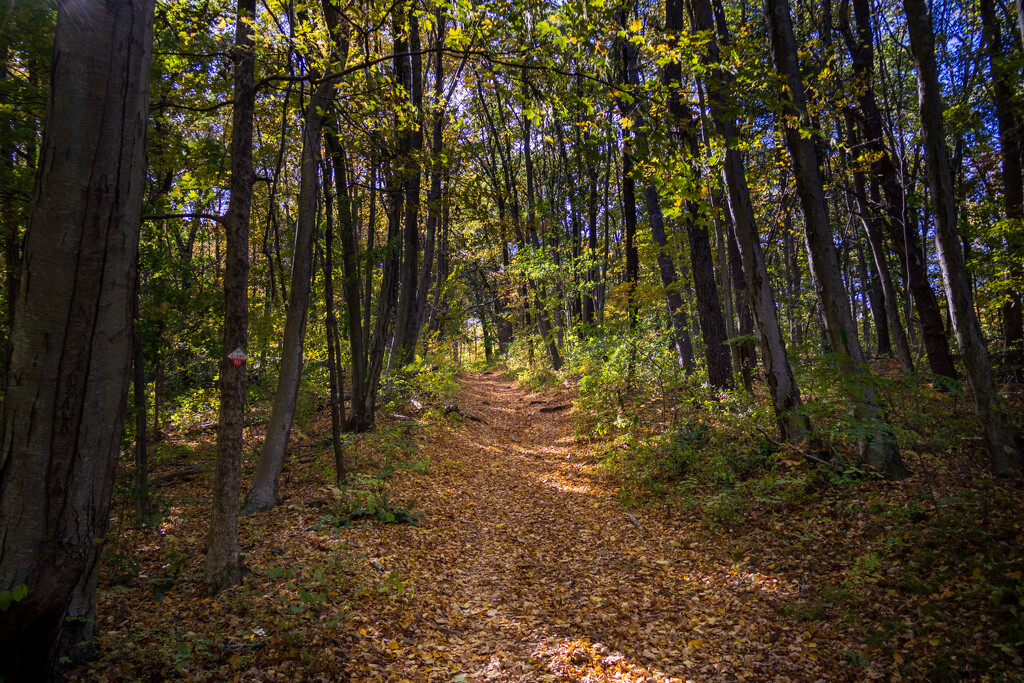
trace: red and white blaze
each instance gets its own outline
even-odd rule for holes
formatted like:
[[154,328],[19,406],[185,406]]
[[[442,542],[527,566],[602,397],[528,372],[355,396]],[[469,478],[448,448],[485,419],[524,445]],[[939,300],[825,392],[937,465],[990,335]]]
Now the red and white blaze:
[[232,362],[235,367],[240,367],[245,363],[248,357],[245,351],[240,347],[228,354],[228,359]]

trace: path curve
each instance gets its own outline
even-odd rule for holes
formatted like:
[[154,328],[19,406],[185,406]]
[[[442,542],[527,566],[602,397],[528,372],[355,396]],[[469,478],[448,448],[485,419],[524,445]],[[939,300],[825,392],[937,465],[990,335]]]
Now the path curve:
[[351,544],[379,569],[383,586],[396,594],[375,619],[353,624],[356,640],[348,654],[352,680],[411,681],[533,681],[846,680],[855,676],[842,662],[840,641],[826,627],[787,620],[781,609],[799,594],[801,586],[792,580],[744,572],[710,548],[699,530],[661,515],[622,508],[599,471],[592,448],[574,437],[571,398],[565,390],[528,393],[496,372],[466,373],[457,399],[460,409],[479,418],[427,438],[419,451],[432,459],[429,474],[404,477],[395,486],[403,496],[415,496],[426,517],[421,525],[401,527],[374,525],[352,530]]

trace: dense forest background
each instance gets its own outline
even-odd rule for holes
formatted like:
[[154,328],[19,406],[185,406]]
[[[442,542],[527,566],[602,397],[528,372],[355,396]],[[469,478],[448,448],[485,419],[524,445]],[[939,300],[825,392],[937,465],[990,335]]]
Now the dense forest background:
[[[5,285],[0,292],[4,357],[3,529],[37,518],[4,541],[2,603],[15,656],[0,667],[15,678],[93,635],[100,548],[86,540],[55,549],[67,513],[88,516],[80,538],[103,538],[115,479],[125,477],[140,521],[152,513],[148,467],[173,451],[168,436],[185,427],[217,431],[203,591],[213,596],[242,579],[237,516],[273,508],[294,426],[322,408],[330,413],[329,443],[337,482],[352,474],[353,443],[402,411],[411,394],[466,418],[447,388],[459,369],[497,366],[529,386],[573,385],[580,434],[604,441],[641,497],[743,479],[781,453],[840,479],[903,479],[956,455],[983,476],[1018,478],[1022,471],[1019,394],[1024,356],[1021,291],[1024,286],[1024,7],[1019,0],[798,2],[729,0],[506,2],[172,0],[69,4],[15,0],[0,13],[0,236]],[[119,116],[118,154],[61,153]],[[126,237],[98,236],[87,219],[77,248],[67,226],[109,204]],[[123,312],[97,327],[82,328],[79,294],[94,283],[98,298]],[[44,319],[40,282],[70,293],[58,330]],[[73,70],[90,67],[89,45],[114,63],[100,88]],[[112,367],[109,388],[60,393],[80,375],[87,386],[98,360]],[[81,459],[92,461],[88,495],[69,495]],[[84,177],[91,193],[76,214],[71,188]],[[63,553],[72,558],[60,573],[39,570]],[[256,449],[243,438],[256,422],[266,429]],[[67,613],[86,633],[68,637]],[[82,435],[103,424],[106,442]]]

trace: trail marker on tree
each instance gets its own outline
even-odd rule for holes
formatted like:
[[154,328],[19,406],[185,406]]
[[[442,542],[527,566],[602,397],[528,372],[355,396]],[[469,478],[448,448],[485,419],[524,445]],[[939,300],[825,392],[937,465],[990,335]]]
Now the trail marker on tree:
[[247,353],[240,347],[238,347],[227,356],[235,367],[240,367],[247,361]]

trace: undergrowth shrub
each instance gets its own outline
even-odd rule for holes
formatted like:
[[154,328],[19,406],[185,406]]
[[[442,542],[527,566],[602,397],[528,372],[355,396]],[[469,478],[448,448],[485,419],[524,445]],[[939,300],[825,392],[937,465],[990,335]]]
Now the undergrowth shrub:
[[557,385],[560,379],[551,366],[548,355],[541,338],[536,335],[524,336],[515,339],[509,347],[506,353],[506,377],[535,390]]

